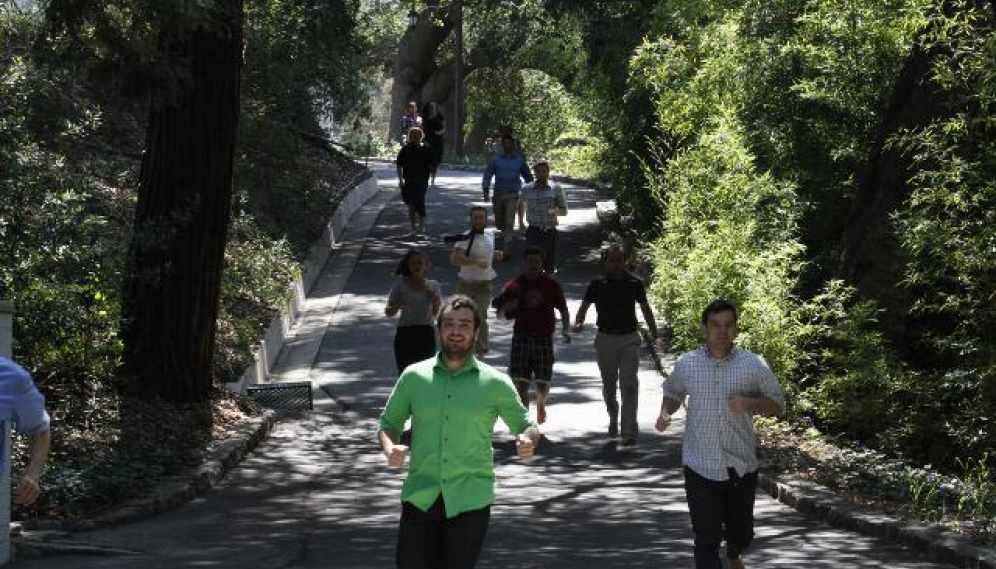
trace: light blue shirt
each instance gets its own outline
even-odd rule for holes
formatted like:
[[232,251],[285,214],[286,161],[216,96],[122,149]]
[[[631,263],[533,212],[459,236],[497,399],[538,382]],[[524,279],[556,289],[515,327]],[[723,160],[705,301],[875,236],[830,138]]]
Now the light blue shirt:
[[25,434],[30,435],[48,431],[51,419],[45,409],[45,403],[44,396],[37,390],[28,372],[8,358],[0,356],[0,419],[11,419],[17,430]]
[[522,154],[517,153],[509,156],[501,154],[492,157],[489,161],[482,180],[482,188],[487,191],[490,187],[493,178],[495,193],[501,192],[518,194],[522,187],[522,180],[529,182],[533,181],[533,176]]

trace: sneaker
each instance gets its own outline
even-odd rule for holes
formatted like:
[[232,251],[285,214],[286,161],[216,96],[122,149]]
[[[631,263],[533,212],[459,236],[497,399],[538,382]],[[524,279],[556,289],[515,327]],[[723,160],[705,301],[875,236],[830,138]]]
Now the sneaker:
[[633,446],[637,443],[635,437],[628,436],[630,437],[623,437],[621,441],[621,445],[624,446]]

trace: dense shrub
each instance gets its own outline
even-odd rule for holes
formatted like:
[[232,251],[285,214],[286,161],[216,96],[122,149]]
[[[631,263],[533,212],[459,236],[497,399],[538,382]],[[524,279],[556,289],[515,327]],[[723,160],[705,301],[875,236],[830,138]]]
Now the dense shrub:
[[796,230],[792,186],[774,180],[756,170],[736,124],[729,118],[722,118],[693,145],[680,153],[661,171],[648,171],[648,176],[662,200],[667,219],[665,232],[654,245],[655,274],[653,291],[664,316],[673,325],[675,347],[682,350],[691,349],[701,343],[701,310],[713,299],[724,298],[740,306],[741,344],[762,354],[780,377],[791,377],[795,366],[794,334],[796,329],[793,313],[796,304],[792,291],[801,263],[801,248],[793,237]]

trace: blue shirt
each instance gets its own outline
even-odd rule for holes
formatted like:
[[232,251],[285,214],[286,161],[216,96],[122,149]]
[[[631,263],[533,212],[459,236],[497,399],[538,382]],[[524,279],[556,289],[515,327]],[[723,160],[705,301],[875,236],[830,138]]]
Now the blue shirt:
[[0,356],[0,419],[11,419],[17,430],[25,434],[32,435],[49,430],[50,419],[45,409],[45,402],[44,397],[37,389],[27,371],[17,364],[7,358]]
[[489,190],[493,177],[495,192],[519,193],[522,187],[522,180],[533,182],[533,176],[523,155],[517,153],[510,156],[500,154],[492,157],[489,161],[482,180],[482,189]]

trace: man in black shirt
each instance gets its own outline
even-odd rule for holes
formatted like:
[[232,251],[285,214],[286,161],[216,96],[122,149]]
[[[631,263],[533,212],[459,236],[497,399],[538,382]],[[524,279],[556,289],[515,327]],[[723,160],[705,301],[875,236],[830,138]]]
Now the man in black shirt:
[[657,338],[657,327],[653,313],[648,303],[644,284],[639,278],[626,270],[626,252],[621,245],[612,245],[604,251],[603,257],[607,275],[590,281],[575,320],[574,332],[582,331],[588,307],[592,304],[596,305],[598,331],[595,341],[597,360],[603,384],[603,395],[609,416],[609,437],[616,437],[619,433],[619,403],[616,396],[617,384],[621,393],[622,405],[621,443],[626,447],[635,444],[638,432],[637,413],[639,387],[638,378],[640,343],[635,305],[639,303],[645,321],[653,338]]
[[408,132],[408,142],[400,151],[396,160],[398,177],[403,201],[408,206],[409,218],[412,229],[412,234],[417,234],[423,231],[426,212],[425,199],[429,181],[433,168],[433,155],[431,149],[423,143],[423,133],[420,127],[412,127]]

